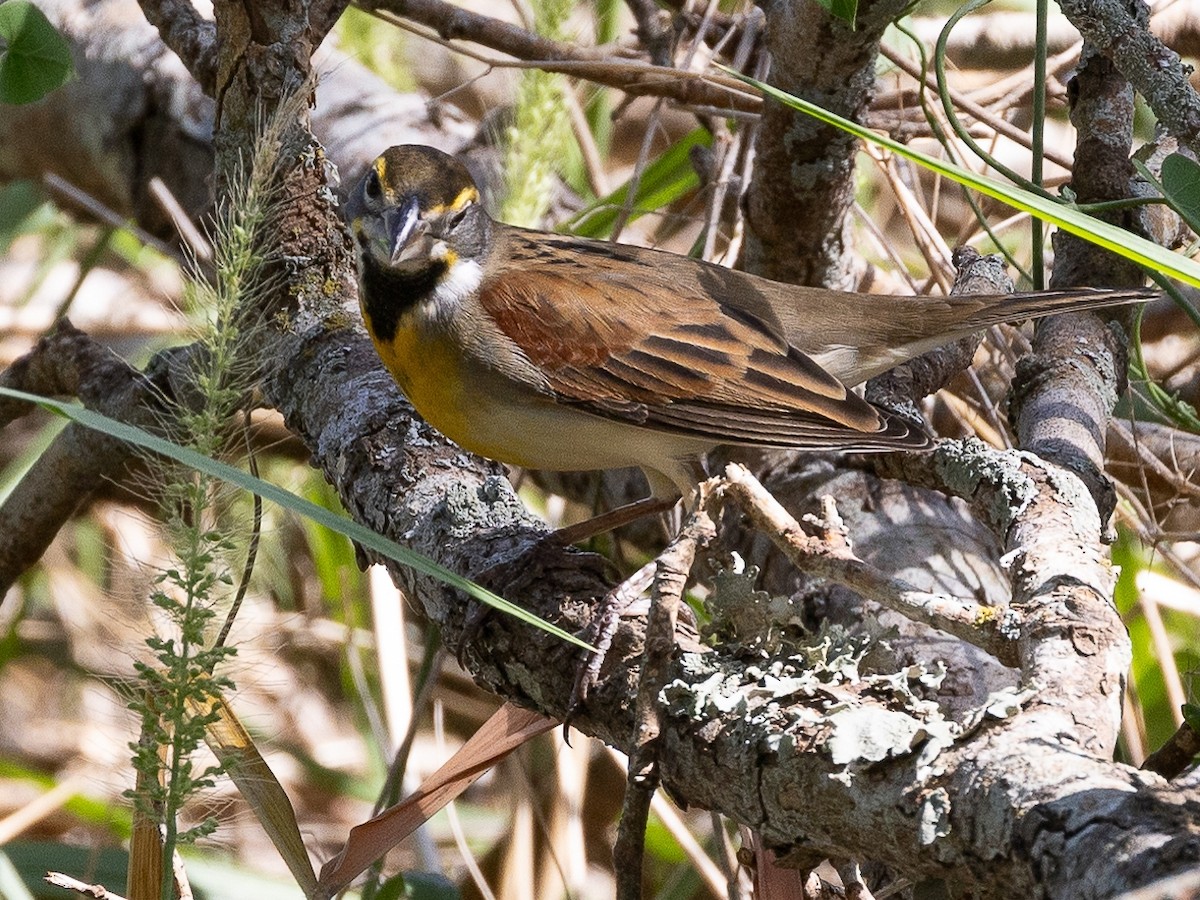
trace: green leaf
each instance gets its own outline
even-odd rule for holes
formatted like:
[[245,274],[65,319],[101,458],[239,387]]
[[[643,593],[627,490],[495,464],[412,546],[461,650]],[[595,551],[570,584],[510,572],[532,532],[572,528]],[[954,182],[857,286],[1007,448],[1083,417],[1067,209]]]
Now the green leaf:
[[[684,137],[645,168],[638,181],[631,209],[630,221],[668,205],[699,186],[699,179],[690,162],[690,151],[695,146],[711,146],[712,135],[706,129],[698,128]],[[631,183],[627,183],[580,211],[565,224],[564,230],[580,236],[598,238],[609,236],[620,212],[626,205]]]
[[435,578],[487,605],[581,648],[596,651],[589,644],[414,551],[400,545],[362,525],[298,496],[278,486],[254,477],[245,472],[140,429],[79,406],[0,386],[0,394],[37,405],[80,424],[181,463],[200,472],[242,488],[312,520],[422,574]]
[[11,182],[0,189],[0,254],[4,254],[15,239],[23,234],[45,227],[54,221],[54,209],[35,182],[25,179]]
[[717,66],[725,72],[757,88],[765,95],[789,107],[893,152],[953,181],[1036,217],[1158,273],[1200,287],[1200,264],[1125,230],[1086,214],[1068,205],[976,173],[920,152],[806,101],[724,66]]
[[1184,219],[1194,232],[1200,233],[1200,163],[1178,153],[1172,153],[1163,160],[1161,170],[1161,184],[1164,195],[1170,204]]
[[1200,734],[1200,706],[1190,703],[1184,703],[1181,709],[1184,719],[1187,724],[1195,733]]
[[0,103],[25,104],[35,102],[65,83],[74,73],[69,45],[40,10],[28,0],[9,0],[0,6]]
[[454,884],[441,875],[414,872],[397,875],[386,880],[375,895],[375,900],[460,900],[461,894]]
[[858,0],[818,0],[818,3],[834,17],[844,21],[851,29],[855,28]]

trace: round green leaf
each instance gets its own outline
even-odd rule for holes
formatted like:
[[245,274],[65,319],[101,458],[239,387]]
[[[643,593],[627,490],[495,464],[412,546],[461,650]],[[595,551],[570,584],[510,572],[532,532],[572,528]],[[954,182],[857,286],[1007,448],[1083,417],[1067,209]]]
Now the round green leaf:
[[39,9],[27,0],[9,0],[0,5],[0,103],[13,104],[25,104],[37,101],[66,82],[74,72],[69,45]]
[[1193,230],[1200,230],[1200,164],[1181,154],[1175,153],[1166,157],[1163,161],[1161,171],[1161,180],[1163,191],[1171,205],[1185,220]]

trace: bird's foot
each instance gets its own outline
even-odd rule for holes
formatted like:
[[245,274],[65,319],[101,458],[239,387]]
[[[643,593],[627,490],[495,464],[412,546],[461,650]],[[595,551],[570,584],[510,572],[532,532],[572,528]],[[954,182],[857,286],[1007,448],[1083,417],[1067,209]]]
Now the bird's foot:
[[603,597],[584,639],[597,649],[587,655],[577,668],[564,728],[568,726],[574,716],[582,707],[591,688],[597,683],[600,671],[617,630],[621,615],[630,609],[652,583],[656,572],[657,560],[652,560]]
[[[586,541],[598,535],[612,531],[645,517],[668,511],[675,505],[676,500],[657,497],[648,497],[610,510],[578,523],[549,532],[507,554],[474,577],[476,582],[486,585],[507,585],[527,580],[532,572],[545,568],[538,562],[543,554]],[[489,607],[471,599],[464,621],[456,655],[461,666],[465,663],[464,649],[475,640],[492,612]],[[595,646],[594,640],[603,640],[607,628],[607,640],[611,641],[623,604],[619,602],[619,588],[605,597],[602,614],[592,620],[596,638],[584,638]],[[588,666],[593,681],[603,660],[603,653],[592,656]]]

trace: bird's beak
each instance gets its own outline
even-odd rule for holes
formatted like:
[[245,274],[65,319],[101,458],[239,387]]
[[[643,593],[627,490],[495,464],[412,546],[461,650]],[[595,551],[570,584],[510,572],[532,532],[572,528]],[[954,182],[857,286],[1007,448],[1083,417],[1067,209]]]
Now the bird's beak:
[[390,259],[393,266],[410,260],[427,258],[431,244],[426,221],[421,217],[417,197],[408,197],[399,205],[385,211],[384,218],[390,249]]

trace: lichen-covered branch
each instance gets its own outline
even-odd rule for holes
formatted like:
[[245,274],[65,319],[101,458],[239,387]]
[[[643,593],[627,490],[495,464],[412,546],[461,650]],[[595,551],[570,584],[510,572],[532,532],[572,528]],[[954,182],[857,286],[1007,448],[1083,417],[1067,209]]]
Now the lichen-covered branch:
[[[732,465],[726,468],[727,492],[741,505],[757,528],[769,536],[800,571],[811,577],[830,580],[850,588],[865,599],[874,601],[911,619],[937,628],[984,649],[1008,666],[1017,662],[1015,640],[1019,632],[1019,622],[1008,612],[978,605],[970,600],[922,591],[888,575],[858,558],[843,539],[831,540],[806,534],[802,528],[743,466]],[[830,496],[825,521],[832,528],[829,518],[837,512]]]
[[1119,0],[1062,0],[1059,5],[1063,13],[1090,45],[1111,59],[1124,76],[1145,99],[1170,134],[1191,145],[1194,151],[1200,139],[1200,97],[1190,83],[1186,69],[1178,53],[1168,47],[1149,30],[1149,8],[1140,0],[1130,3]]

